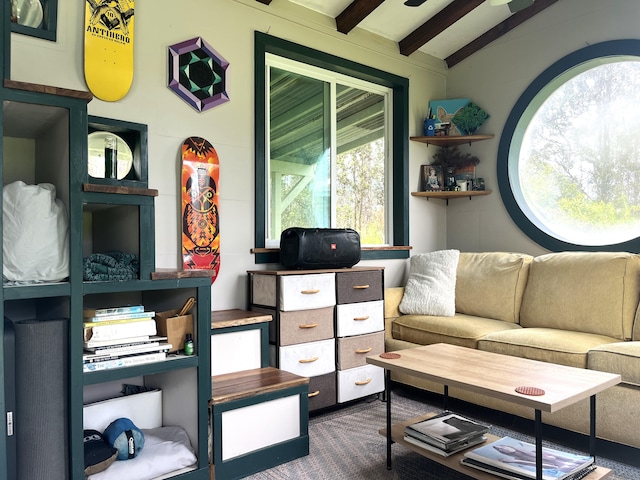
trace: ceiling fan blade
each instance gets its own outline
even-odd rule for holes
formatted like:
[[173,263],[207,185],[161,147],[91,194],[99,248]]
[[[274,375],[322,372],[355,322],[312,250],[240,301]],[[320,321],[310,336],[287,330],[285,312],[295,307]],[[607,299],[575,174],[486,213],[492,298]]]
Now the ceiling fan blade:
[[405,6],[415,7],[420,6],[428,0],[406,0],[404,3]]
[[511,0],[509,4],[508,5],[511,12],[511,13],[515,13],[526,8],[531,6],[534,4],[534,0]]

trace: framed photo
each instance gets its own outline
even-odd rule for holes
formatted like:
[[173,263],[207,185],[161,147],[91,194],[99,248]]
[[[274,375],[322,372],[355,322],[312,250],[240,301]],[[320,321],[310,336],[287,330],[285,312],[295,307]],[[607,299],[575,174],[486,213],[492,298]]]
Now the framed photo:
[[434,165],[421,165],[420,180],[420,185],[421,191],[441,191],[444,187],[444,177],[442,167]]
[[471,165],[466,167],[458,168],[455,171],[455,176],[456,180],[467,179],[471,179],[475,178],[475,166]]

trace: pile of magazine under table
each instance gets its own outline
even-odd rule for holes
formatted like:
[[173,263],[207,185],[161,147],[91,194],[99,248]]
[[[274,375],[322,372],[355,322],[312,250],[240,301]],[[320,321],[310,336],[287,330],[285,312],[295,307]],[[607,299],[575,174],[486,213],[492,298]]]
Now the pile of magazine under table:
[[404,440],[425,449],[446,457],[486,441],[485,435],[488,430],[488,426],[480,424],[462,416],[451,412],[446,411],[428,419],[406,426],[404,430]]
[[[469,448],[485,442],[489,427],[449,411],[445,411],[428,419],[406,426],[404,430],[404,441],[446,457],[465,450],[461,463],[466,466],[504,478],[516,480],[528,480],[536,478],[536,446],[507,436],[473,449]],[[543,480],[580,480],[596,469],[593,456],[579,455],[543,447],[542,458]]]

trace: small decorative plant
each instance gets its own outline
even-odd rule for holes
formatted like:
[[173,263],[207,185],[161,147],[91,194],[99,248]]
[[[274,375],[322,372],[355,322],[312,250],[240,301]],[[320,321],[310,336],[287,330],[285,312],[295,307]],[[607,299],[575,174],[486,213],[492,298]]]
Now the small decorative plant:
[[440,147],[433,157],[432,165],[439,165],[446,169],[451,168],[458,170],[465,169],[469,167],[478,165],[480,161],[478,157],[467,153],[460,152],[457,146],[450,146],[446,147]]

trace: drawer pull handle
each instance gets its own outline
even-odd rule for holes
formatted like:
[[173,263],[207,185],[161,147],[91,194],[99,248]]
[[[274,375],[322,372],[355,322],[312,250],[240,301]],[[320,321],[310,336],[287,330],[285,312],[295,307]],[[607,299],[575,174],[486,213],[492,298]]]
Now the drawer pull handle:
[[308,393],[308,398],[311,398],[316,396],[320,394],[320,391],[318,390],[315,391],[310,393]]
[[318,326],[318,323],[315,323],[311,324],[300,324],[299,327],[301,329],[309,329],[314,328]]
[[370,383],[372,379],[370,377],[369,379],[362,381],[357,381],[356,380],[355,385],[360,386],[366,385]]
[[355,353],[359,354],[363,354],[368,353],[372,350],[372,347],[368,347],[370,348],[361,349],[357,349],[356,348]]
[[320,289],[312,289],[308,290],[303,290],[302,289],[301,294],[305,295],[316,294],[320,292]]
[[306,359],[301,359],[300,358],[299,363],[311,363],[316,361],[320,358],[318,357],[312,357],[314,358]]
[[371,286],[367,285],[355,285],[354,284],[353,289],[367,289]]
[[370,316],[366,315],[368,316],[354,317],[354,321],[362,321],[366,320],[370,318]]

